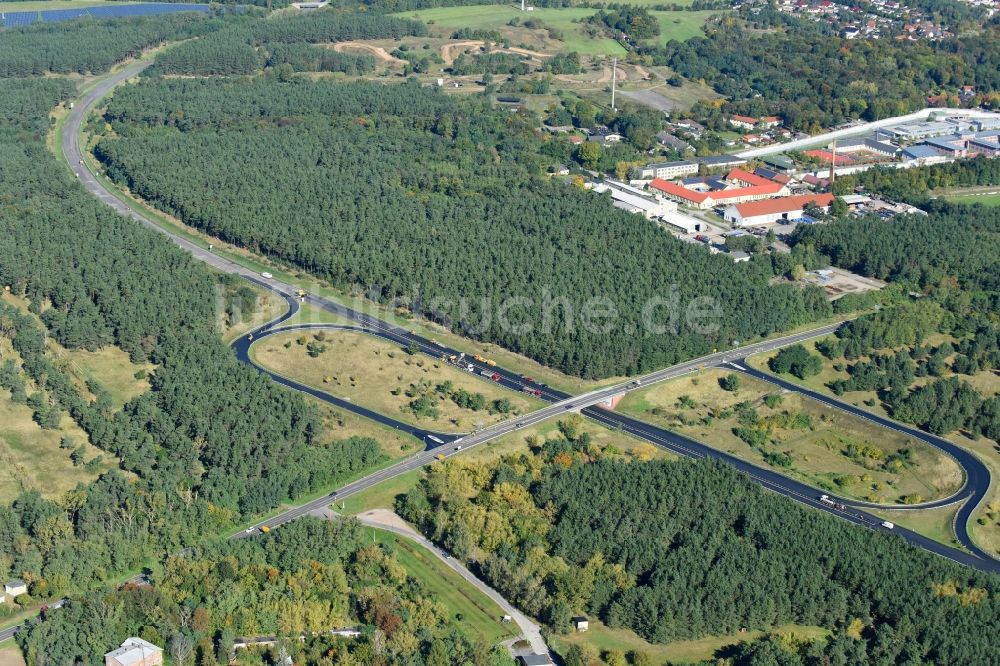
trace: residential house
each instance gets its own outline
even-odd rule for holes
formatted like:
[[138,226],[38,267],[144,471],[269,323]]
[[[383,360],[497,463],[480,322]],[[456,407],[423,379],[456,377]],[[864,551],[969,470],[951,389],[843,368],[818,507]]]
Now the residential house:
[[689,134],[696,139],[701,137],[705,130],[704,126],[694,120],[682,119],[674,123],[674,125]]
[[728,120],[729,124],[735,127],[749,130],[753,129],[757,126],[758,122],[757,118],[739,115],[734,115]]
[[161,666],[163,662],[163,652],[161,648],[149,642],[137,637],[130,637],[123,642],[120,647],[104,655],[105,666]]
[[603,145],[608,145],[621,142],[623,138],[623,136],[619,134],[611,132],[598,132],[592,134],[587,137],[587,141],[599,142]]
[[658,142],[666,148],[675,150],[682,153],[692,151],[693,147],[687,142],[665,131],[661,131],[656,136]]

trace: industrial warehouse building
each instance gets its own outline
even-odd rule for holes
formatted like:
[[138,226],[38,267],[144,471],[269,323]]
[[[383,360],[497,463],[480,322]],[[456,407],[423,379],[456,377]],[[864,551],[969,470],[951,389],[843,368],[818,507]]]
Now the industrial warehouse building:
[[791,221],[803,217],[805,207],[810,204],[814,204],[825,211],[829,210],[834,198],[832,194],[824,193],[822,194],[807,194],[763,201],[758,201],[736,204],[726,209],[724,213],[725,220],[735,226],[751,226],[765,224],[780,221]]
[[628,212],[641,214],[648,219],[661,218],[667,214],[677,211],[677,204],[671,201],[665,200],[657,196],[652,196],[638,189],[625,184],[613,181],[607,181],[593,186],[593,191],[600,194],[608,192],[612,199],[613,205]]

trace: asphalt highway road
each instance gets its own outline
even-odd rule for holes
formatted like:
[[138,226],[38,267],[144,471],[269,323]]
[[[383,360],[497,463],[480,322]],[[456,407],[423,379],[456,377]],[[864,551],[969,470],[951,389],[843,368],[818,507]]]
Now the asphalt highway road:
[[[932,112],[939,112],[943,109],[926,108],[906,115],[873,121],[805,138],[754,149],[750,149],[736,153],[736,155],[747,159],[795,150],[800,150],[807,147],[828,144],[835,139],[850,137],[871,133],[875,130],[899,125],[910,122],[926,120]],[[996,117],[993,113],[972,109],[947,109],[948,114],[954,116],[963,116],[969,118]]]
[[[770,374],[759,371],[747,365],[744,358],[729,364],[734,368],[746,374],[770,383],[787,391],[797,392],[819,402],[924,442],[943,451],[953,457],[963,469],[966,476],[965,483],[959,495],[963,502],[957,513],[954,524],[956,537],[967,550],[981,558],[996,563],[994,559],[976,545],[968,531],[968,523],[974,511],[985,498],[990,486],[991,476],[988,468],[978,457],[969,451],[945,439],[868,411],[861,408]],[[918,505],[924,508],[949,505],[957,501],[953,497]]]
[[[709,456],[724,459],[742,469],[766,487],[808,505],[867,527],[877,526],[879,519],[857,510],[836,511],[819,502],[815,490],[773,472],[745,464],[710,448],[670,432],[594,406],[629,390],[689,373],[704,367],[718,366],[749,355],[765,352],[831,332],[838,326],[830,325],[705,356],[622,383],[574,397],[548,387],[538,387],[552,404],[527,415],[497,424],[449,442],[446,448],[428,449],[345,486],[337,491],[290,509],[255,526],[277,526],[411,470],[433,463],[437,455],[447,456],[570,411],[579,411],[612,427],[620,427],[654,443],[684,455],[698,457]],[[142,61],[101,81],[84,96],[67,117],[62,140],[62,149],[84,188],[101,201],[150,229],[164,234],[201,261],[223,272],[238,275],[281,294],[288,300],[296,301],[297,287],[274,279],[264,279],[255,271],[212,253],[208,248],[173,234],[121,202],[96,179],[84,165],[79,140],[79,132],[89,110],[118,84],[139,73],[151,63]],[[302,301],[348,319],[364,328],[406,346],[413,344],[422,352],[436,357],[459,353],[386,322],[316,295],[307,294]],[[937,543],[913,532],[898,527],[893,531],[918,546],[975,568],[1000,572],[1000,562],[983,559]],[[498,373],[504,386],[518,391],[525,381],[516,373],[467,359],[474,364],[474,372],[489,369]],[[255,337],[279,325],[292,314],[287,314],[257,330]],[[342,400],[344,408],[357,410],[358,406]],[[240,532],[236,537],[246,536],[248,532]]]
[[351,401],[301,383],[274,372],[254,362],[249,355],[251,345],[272,335],[289,331],[325,330],[346,331],[361,333],[369,332],[360,326],[315,324],[283,327],[279,326],[255,333],[252,341],[243,336],[232,344],[232,348],[241,362],[252,365],[278,383],[369,419],[390,428],[404,432],[418,439],[428,448],[434,448],[451,442],[458,439],[460,435],[424,429],[367,408]]
[[[433,463],[441,456],[447,457],[496,438],[573,410],[613,429],[619,429],[678,455],[693,458],[710,458],[724,462],[745,473],[766,488],[809,506],[871,529],[886,531],[881,525],[882,519],[863,510],[877,506],[835,497],[848,508],[839,510],[819,501],[819,491],[806,484],[748,462],[669,430],[596,406],[613,396],[708,367],[730,367],[769,381],[777,379],[745,367],[745,357],[832,332],[834,325],[773,340],[758,343],[727,353],[719,353],[661,370],[628,382],[574,397],[546,387],[543,399],[551,400],[553,404],[531,413],[452,440],[447,445],[428,449],[333,492],[259,523],[236,537],[246,537],[265,525],[271,528],[310,513],[396,476]],[[959,540],[972,554],[945,545],[897,525],[892,532],[925,550],[978,569],[1000,573],[1000,564],[975,546],[963,524],[955,528]],[[945,441],[940,448],[953,455],[966,470],[966,485],[954,496],[916,507],[900,507],[899,511],[929,508],[964,502],[959,514],[971,511],[979,501],[967,502],[969,498],[981,498],[983,473],[987,489],[990,475],[977,458]],[[405,332],[371,333],[401,345],[417,342],[423,352],[433,356],[455,352]],[[279,327],[267,324],[253,334],[253,338],[287,330],[348,329],[352,327],[319,324]],[[514,391],[525,385],[519,376],[497,367],[489,368],[502,374],[502,384]],[[927,435],[883,418],[878,423],[928,442]],[[827,396],[809,395],[833,407],[845,408]],[[361,413],[357,404],[345,403],[344,408]],[[780,379],[775,383],[789,390],[802,390],[794,385],[783,386]],[[316,398],[327,399],[332,397],[317,391]],[[245,351],[238,356],[250,363],[249,355]],[[238,346],[244,349],[250,347],[245,338]],[[863,412],[858,415],[866,418],[872,416]],[[857,408],[847,410],[856,414]]]
[[[541,410],[456,439],[454,435],[436,434],[446,445],[427,449],[332,492],[295,507],[232,536],[243,539],[264,526],[275,527],[326,507],[333,502],[434,462],[437,456],[451,456],[465,449],[572,410],[613,428],[618,428],[677,454],[693,458],[712,457],[732,464],[766,488],[811,507],[871,529],[879,529],[880,519],[854,507],[840,512],[818,501],[815,489],[778,474],[749,464],[673,432],[594,406],[626,391],[701,369],[736,362],[744,369],[743,358],[832,332],[838,325],[832,325],[703,357],[624,383],[575,397],[552,388],[532,385],[542,391],[542,399],[554,402]],[[120,213],[169,238],[199,260],[222,272],[241,276],[251,282],[281,294],[289,304],[288,312],[253,332],[254,337],[266,336],[297,312],[300,300],[356,322],[361,328],[403,345],[416,344],[420,351],[435,357],[459,353],[374,317],[311,294],[299,300],[295,286],[272,279],[266,281],[257,272],[214,254],[206,247],[173,234],[132,209],[109,192],[85,166],[78,135],[88,112],[119,84],[140,73],[153,62],[145,61],[130,66],[96,84],[72,109],[65,123],[61,148],[85,190]],[[893,532],[918,547],[979,570],[1000,573],[1000,564],[973,545],[965,524],[984,492],[979,459],[967,466],[969,454],[961,456],[953,454],[966,469],[968,496],[974,499],[962,505],[956,525],[957,536],[975,555],[954,549],[897,525]],[[360,414],[364,408],[267,372],[274,380]],[[501,385],[518,391],[526,384],[519,374],[466,359],[474,365],[475,373],[487,368],[501,375]],[[847,411],[858,409],[790,384],[790,388]],[[249,363],[249,340],[244,339],[233,344],[239,359]],[[0,642],[11,639],[22,625],[0,630]],[[411,430],[426,443],[430,431]],[[927,435],[914,430],[915,435],[926,441]],[[765,380],[778,383],[777,377],[763,376]],[[905,428],[893,421],[886,427]],[[49,607],[58,608],[65,600],[59,600]],[[381,423],[387,417],[374,414]],[[863,418],[873,418],[865,411]]]

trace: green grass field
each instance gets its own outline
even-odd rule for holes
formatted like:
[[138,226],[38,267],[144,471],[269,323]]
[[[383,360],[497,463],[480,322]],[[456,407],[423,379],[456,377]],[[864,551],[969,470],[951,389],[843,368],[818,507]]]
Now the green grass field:
[[[563,653],[572,643],[589,646],[601,653],[606,650],[637,651],[645,654],[655,664],[680,664],[712,660],[722,648],[761,637],[765,632],[755,631],[739,634],[706,637],[664,644],[652,644],[628,629],[611,629],[594,618],[590,618],[588,631],[555,637],[552,644]],[[826,637],[831,631],[815,626],[784,625],[773,628],[773,633],[793,636],[799,641],[813,641]]]
[[718,14],[718,11],[652,11],[651,13],[657,20],[660,26],[660,35],[653,39],[647,41],[662,44],[672,39],[682,41],[705,34],[703,28],[707,19],[714,14]]
[[[999,448],[996,443],[984,438],[971,439],[964,434],[956,432],[944,436],[949,440],[974,452],[990,468],[994,481],[987,497],[974,514],[968,526],[977,545],[1000,558],[1000,471]],[[786,379],[801,384],[819,392],[834,395],[825,385],[830,381],[849,377],[846,371],[838,371],[833,368],[833,362],[824,357],[821,374],[802,380],[787,374]],[[946,520],[940,515],[922,511],[907,520],[913,521],[913,530],[949,544],[951,536],[944,536],[941,521]],[[854,391],[837,397],[841,400],[881,416],[891,418],[874,391]],[[961,380],[970,384],[987,397],[1000,393],[1000,381],[993,371],[985,371],[973,376],[960,376]],[[773,354],[751,356],[747,361],[750,366],[769,373],[767,362]],[[929,345],[937,345],[946,340],[954,342],[953,338],[936,334],[923,342]],[[931,381],[934,377],[924,377],[915,379],[914,385]],[[817,353],[814,346],[815,341],[804,343],[809,352]],[[900,520],[900,524],[911,526],[908,522]],[[948,369],[943,376],[953,375]]]
[[257,295],[257,310],[242,321],[231,322],[227,321],[226,313],[220,308],[217,314],[217,326],[225,342],[231,342],[245,333],[261,325],[278,317],[286,311],[287,307],[284,299],[272,292],[255,286],[250,283],[244,283],[240,286],[249,286]]
[[491,645],[516,635],[516,627],[504,625],[500,621],[504,613],[495,603],[473,587],[454,571],[425,549],[413,542],[392,532],[365,528],[373,533],[378,543],[391,545],[399,562],[412,577],[420,581],[430,593],[430,597],[447,606],[452,623],[469,638]]
[[951,547],[961,548],[954,535],[953,525],[958,506],[949,506],[940,508],[915,511],[893,511],[873,510],[872,513],[884,519],[912,530]]
[[943,197],[949,201],[956,203],[969,204],[982,204],[986,206],[1000,206],[1000,193],[992,194],[965,194],[947,195]]
[[592,38],[581,31],[585,20],[596,13],[595,9],[579,8],[561,8],[557,9],[537,8],[528,14],[513,6],[487,5],[446,7],[402,13],[398,15],[431,23],[431,28],[444,28],[451,30],[462,28],[504,30],[512,19],[526,20],[531,19],[544,22],[546,26],[563,31],[564,51],[576,51],[582,54],[620,56],[626,53],[625,49],[614,40],[602,37]]
[[25,662],[18,646],[12,641],[0,648],[0,666],[25,666]]
[[[65,413],[58,430],[44,430],[32,420],[32,408],[11,402],[9,391],[0,390],[0,501],[9,502],[22,492],[33,489],[50,498],[57,498],[80,483],[88,483],[104,472],[117,466],[117,460],[87,443],[87,435]],[[104,461],[96,471],[88,471],[82,466],[74,466],[70,459],[71,450],[59,449],[60,440],[64,436],[70,436],[77,446],[83,445],[85,452],[84,460],[90,460],[100,454]]]
[[[126,353],[116,347],[109,346],[97,351],[75,350],[61,352],[59,358],[68,362],[68,369],[80,382],[80,388],[84,391],[87,380],[96,380],[111,396],[114,407],[119,410],[125,403],[150,389],[148,375],[156,370],[153,364],[133,364]],[[147,373],[147,377],[136,378],[136,374],[141,371]]]
[[[398,346],[364,334],[332,331],[325,334],[322,343],[328,349],[315,358],[309,356],[307,345],[321,335],[292,332],[279,334],[263,339],[252,347],[253,358],[263,366],[285,376],[407,422],[446,431],[467,432],[539,407],[542,403],[524,394],[515,393],[442,361],[419,354],[411,356]],[[411,388],[426,383],[433,386],[446,381],[452,382],[454,388],[482,394],[488,403],[504,397],[511,402],[512,414],[491,413],[487,410],[474,411],[460,407],[448,398],[437,401],[438,417],[418,416],[405,408],[415,397],[407,395]]]
[[353,413],[336,407],[311,396],[305,396],[306,400],[316,406],[319,412],[323,428],[321,436],[326,440],[341,440],[353,437],[369,437],[378,441],[384,454],[394,459],[409,455],[422,448],[422,444],[416,438]]
[[[398,15],[426,22],[433,28],[452,30],[464,28],[496,30],[511,37],[516,43],[519,29],[523,36],[527,29],[507,25],[512,20],[536,20],[562,32],[563,51],[575,51],[587,55],[621,56],[626,54],[625,49],[614,40],[603,36],[592,36],[586,32],[586,20],[597,12],[592,8],[537,8],[528,14],[513,6],[487,5],[446,7],[402,13]],[[705,21],[715,11],[652,11],[661,28],[661,34],[649,42],[664,43],[672,39],[683,40],[702,34]],[[652,0],[643,0],[635,3],[650,6],[657,4]]]
[[976,453],[989,469],[993,480],[989,493],[973,515],[968,526],[972,537],[978,546],[984,549],[994,557],[1000,559],[1000,447],[993,441],[981,437],[973,440],[961,434],[951,434],[946,437],[957,444],[965,447]]
[[[821,489],[848,496],[889,504],[908,496],[918,496],[924,501],[947,496],[959,488],[962,482],[961,470],[955,461],[934,448],[794,393],[781,395],[781,402],[771,409],[762,403],[766,395],[780,393],[777,388],[753,378],[740,376],[741,388],[735,393],[724,391],[718,383],[727,373],[714,369],[659,384],[628,394],[619,406],[619,410],[677,430],[707,444],[763,467],[768,465],[762,449],[752,447],[734,434],[733,429],[739,425],[734,406],[741,401],[750,401],[761,418],[779,418],[783,413],[808,415],[811,427],[793,428],[776,425],[769,433],[765,450],[787,453],[793,461],[789,467],[773,467],[777,471],[807,482]],[[876,459],[863,463],[844,454],[850,444],[879,448],[884,457],[906,447],[912,451],[912,460],[899,471],[886,470]]]

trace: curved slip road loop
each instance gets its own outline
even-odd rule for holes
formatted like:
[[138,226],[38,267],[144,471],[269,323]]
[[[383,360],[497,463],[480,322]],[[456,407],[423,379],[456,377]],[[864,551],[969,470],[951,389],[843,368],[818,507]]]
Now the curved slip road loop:
[[[977,507],[984,501],[990,486],[991,476],[988,468],[975,454],[945,439],[879,415],[781,378],[747,366],[744,358],[730,366],[748,375],[762,380],[789,391],[797,392],[826,405],[921,441],[942,451],[955,459],[966,475],[965,484],[960,491],[966,501],[958,510],[954,523],[954,532],[960,543],[971,552],[984,559],[997,562],[992,556],[977,545],[968,530],[968,523]],[[921,508],[937,508],[956,503],[954,497],[923,504]],[[905,507],[891,507],[891,510],[900,510]]]
[[[664,448],[689,457],[709,456],[729,462],[766,487],[810,506],[870,527],[881,520],[868,514],[837,511],[819,503],[815,489],[765,469],[756,467],[669,431],[594,406],[630,390],[683,375],[703,368],[723,365],[732,360],[772,350],[833,332],[840,324],[832,324],[723,352],[714,353],[645,375],[639,379],[600,389],[575,397],[549,387],[542,387],[544,399],[553,401],[549,406],[513,420],[502,422],[456,439],[466,449],[570,411],[581,411],[585,416],[633,434]],[[79,142],[80,130],[88,112],[119,84],[138,74],[149,65],[151,61],[134,64],[106,78],[89,90],[67,117],[62,140],[63,152],[71,167],[78,171],[80,181],[87,191],[122,214],[167,237],[201,261],[223,272],[237,275],[295,302],[296,286],[273,279],[263,280],[256,271],[214,254],[205,247],[176,235],[133,210],[113,196],[87,168],[77,168],[83,157]],[[398,475],[434,463],[436,452],[425,450],[345,486],[337,491],[293,508],[255,526],[276,526]],[[416,335],[407,330],[313,294],[307,294],[301,301],[355,322],[364,329],[405,345],[413,344],[423,353],[435,357],[459,352]],[[898,526],[894,532],[922,548],[979,569],[1000,572],[1000,562],[979,558],[941,544]],[[519,375],[498,366],[488,366],[470,360],[476,371],[487,368],[500,374],[502,385],[517,390],[525,382]],[[259,329],[265,331],[277,326],[292,315],[288,313]],[[356,405],[347,402],[344,409],[357,409]]]

